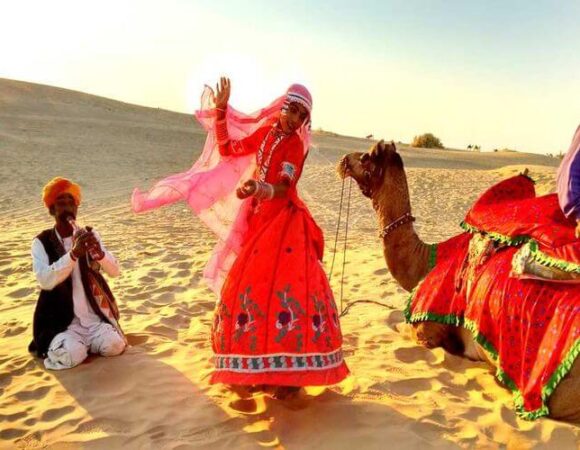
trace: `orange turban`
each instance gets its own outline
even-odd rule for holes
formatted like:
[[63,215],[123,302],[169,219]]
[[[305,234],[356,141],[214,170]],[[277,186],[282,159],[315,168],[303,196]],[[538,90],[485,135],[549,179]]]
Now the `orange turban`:
[[43,191],[43,200],[46,207],[49,208],[54,204],[58,196],[66,193],[71,195],[74,199],[77,206],[80,205],[81,199],[81,191],[79,185],[70,181],[70,180],[60,177],[55,177],[44,186]]

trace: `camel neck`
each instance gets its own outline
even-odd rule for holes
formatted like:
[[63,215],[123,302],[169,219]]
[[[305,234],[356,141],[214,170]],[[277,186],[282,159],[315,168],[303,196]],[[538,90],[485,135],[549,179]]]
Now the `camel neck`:
[[[390,272],[404,289],[410,292],[428,272],[429,250],[429,245],[424,243],[416,233],[412,223],[408,222],[396,228],[382,239],[385,259]],[[399,189],[390,186],[385,189],[380,189],[373,199],[373,206],[376,212],[380,230],[407,213],[411,214],[411,209],[406,182],[404,182],[404,191],[399,185]]]

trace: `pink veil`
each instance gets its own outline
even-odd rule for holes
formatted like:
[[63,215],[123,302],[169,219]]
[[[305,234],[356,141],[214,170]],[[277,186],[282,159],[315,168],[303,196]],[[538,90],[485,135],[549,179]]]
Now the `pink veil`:
[[[204,270],[204,279],[218,296],[226,277],[242,246],[247,229],[247,219],[251,203],[250,198],[242,201],[236,197],[235,191],[240,182],[253,176],[256,166],[255,154],[239,157],[222,157],[219,153],[214,131],[215,109],[213,92],[206,86],[202,94],[200,111],[196,111],[195,116],[207,132],[207,136],[202,153],[198,159],[188,171],[168,176],[154,185],[149,191],[145,193],[136,188],[132,193],[131,204],[134,212],[139,213],[173,203],[179,200],[185,200],[197,216],[216,234],[218,241]],[[232,140],[240,140],[252,134],[264,126],[273,124],[278,118],[287,96],[283,95],[261,110],[248,115],[240,112],[228,105],[227,118],[229,135]],[[308,124],[304,124],[299,131],[306,153],[310,140],[310,132]]]

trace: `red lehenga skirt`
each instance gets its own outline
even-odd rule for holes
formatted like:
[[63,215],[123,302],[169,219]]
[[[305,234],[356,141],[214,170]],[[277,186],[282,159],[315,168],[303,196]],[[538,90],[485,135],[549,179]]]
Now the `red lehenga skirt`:
[[337,384],[350,373],[343,359],[339,314],[321,262],[323,249],[323,234],[303,203],[296,198],[269,201],[261,205],[250,221],[250,234],[241,252],[230,271],[223,287],[220,300],[216,308],[212,330],[212,344],[215,355],[215,370],[212,376],[212,382],[243,385],[262,384],[296,386]]

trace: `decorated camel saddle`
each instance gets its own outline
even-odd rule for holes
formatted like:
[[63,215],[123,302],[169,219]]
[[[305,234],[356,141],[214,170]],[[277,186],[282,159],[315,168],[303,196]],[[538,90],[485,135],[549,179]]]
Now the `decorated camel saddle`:
[[470,209],[462,223],[465,233],[437,245],[435,266],[412,293],[406,311],[406,320],[411,323],[430,321],[463,327],[471,331],[476,342],[482,346],[497,368],[497,376],[514,394],[517,411],[524,418],[531,419],[550,414],[546,403],[558,384],[569,372],[580,350],[580,241],[575,236],[575,223],[566,218],[560,209],[556,194],[536,197],[533,181],[524,174],[497,183],[483,194]]

